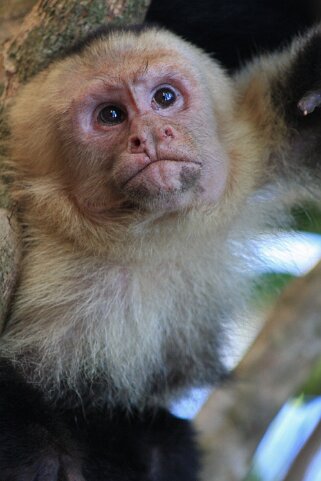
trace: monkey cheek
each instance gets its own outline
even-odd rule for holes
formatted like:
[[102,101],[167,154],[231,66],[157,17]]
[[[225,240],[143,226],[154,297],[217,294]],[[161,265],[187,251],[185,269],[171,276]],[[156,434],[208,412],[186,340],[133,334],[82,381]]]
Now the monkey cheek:
[[148,208],[162,208],[169,210],[184,208],[190,206],[198,190],[198,186],[201,173],[201,165],[190,161],[170,161],[164,160],[151,163],[127,182],[125,189],[125,193],[127,197]]

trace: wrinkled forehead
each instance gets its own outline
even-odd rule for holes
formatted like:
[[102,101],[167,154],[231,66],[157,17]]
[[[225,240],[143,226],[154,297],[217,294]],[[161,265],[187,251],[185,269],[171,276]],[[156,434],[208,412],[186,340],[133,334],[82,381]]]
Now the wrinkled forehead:
[[177,80],[180,84],[189,85],[199,91],[199,85],[204,85],[204,80],[200,82],[201,73],[199,63],[193,57],[197,57],[198,51],[193,53],[193,48],[170,33],[149,31],[143,34],[135,35],[131,33],[113,34],[104,38],[99,38],[84,48],[81,52],[61,61],[56,68],[51,71],[51,76],[58,77],[53,83],[58,86],[55,93],[56,103],[66,105],[72,99],[78,97],[87,89],[96,88],[95,85],[100,85],[99,89],[108,88],[118,88],[122,86],[145,80],[152,83],[156,80],[167,82]]
[[115,34],[105,39],[100,39],[84,52],[84,56],[85,64],[91,72],[109,72],[118,77],[126,73],[126,77],[135,80],[144,76],[157,74],[161,75],[176,74],[191,74],[193,70],[191,66],[192,62],[192,53],[188,51],[184,43],[174,37],[157,34],[153,35],[151,31],[137,36],[130,34]]

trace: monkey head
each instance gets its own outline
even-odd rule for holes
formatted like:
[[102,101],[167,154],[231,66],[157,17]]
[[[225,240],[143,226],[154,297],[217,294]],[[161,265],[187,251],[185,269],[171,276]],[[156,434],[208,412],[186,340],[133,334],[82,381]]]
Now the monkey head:
[[172,212],[182,210],[201,203],[215,203],[225,190],[228,176],[229,164],[222,139],[222,126],[231,109],[229,81],[222,70],[202,52],[165,31],[154,29],[147,29],[140,32],[113,32],[106,36],[100,36],[84,44],[79,51],[55,63],[30,83],[28,94],[18,98],[12,114],[13,137],[23,136],[30,129],[39,132],[31,136],[33,140],[25,142],[20,164],[28,162],[27,172],[32,176],[60,177],[60,182],[78,208],[88,216],[100,216],[129,206],[140,211]]

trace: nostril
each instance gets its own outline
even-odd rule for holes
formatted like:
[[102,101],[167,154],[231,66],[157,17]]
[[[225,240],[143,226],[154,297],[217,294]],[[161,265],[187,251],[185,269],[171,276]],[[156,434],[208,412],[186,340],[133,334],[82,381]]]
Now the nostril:
[[172,137],[174,136],[173,129],[172,131],[171,127],[167,127],[164,129],[164,133],[166,137]]
[[135,150],[140,148],[142,144],[142,143],[141,139],[137,136],[136,135],[131,137],[130,136],[129,143],[129,147],[131,150]]

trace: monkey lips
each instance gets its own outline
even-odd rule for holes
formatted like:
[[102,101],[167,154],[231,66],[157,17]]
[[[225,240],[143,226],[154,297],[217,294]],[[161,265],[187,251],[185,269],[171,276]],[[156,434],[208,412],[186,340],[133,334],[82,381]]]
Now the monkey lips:
[[[143,205],[147,202],[158,199],[162,203],[164,208],[186,207],[187,199],[190,200],[189,193],[194,193],[199,190],[198,186],[201,173],[201,165],[199,162],[183,159],[163,159],[151,161],[145,157],[144,159],[137,158],[135,164],[131,163],[129,168],[123,169],[122,174],[118,179],[121,184],[121,189],[125,196]],[[169,201],[170,205],[166,205]]]

